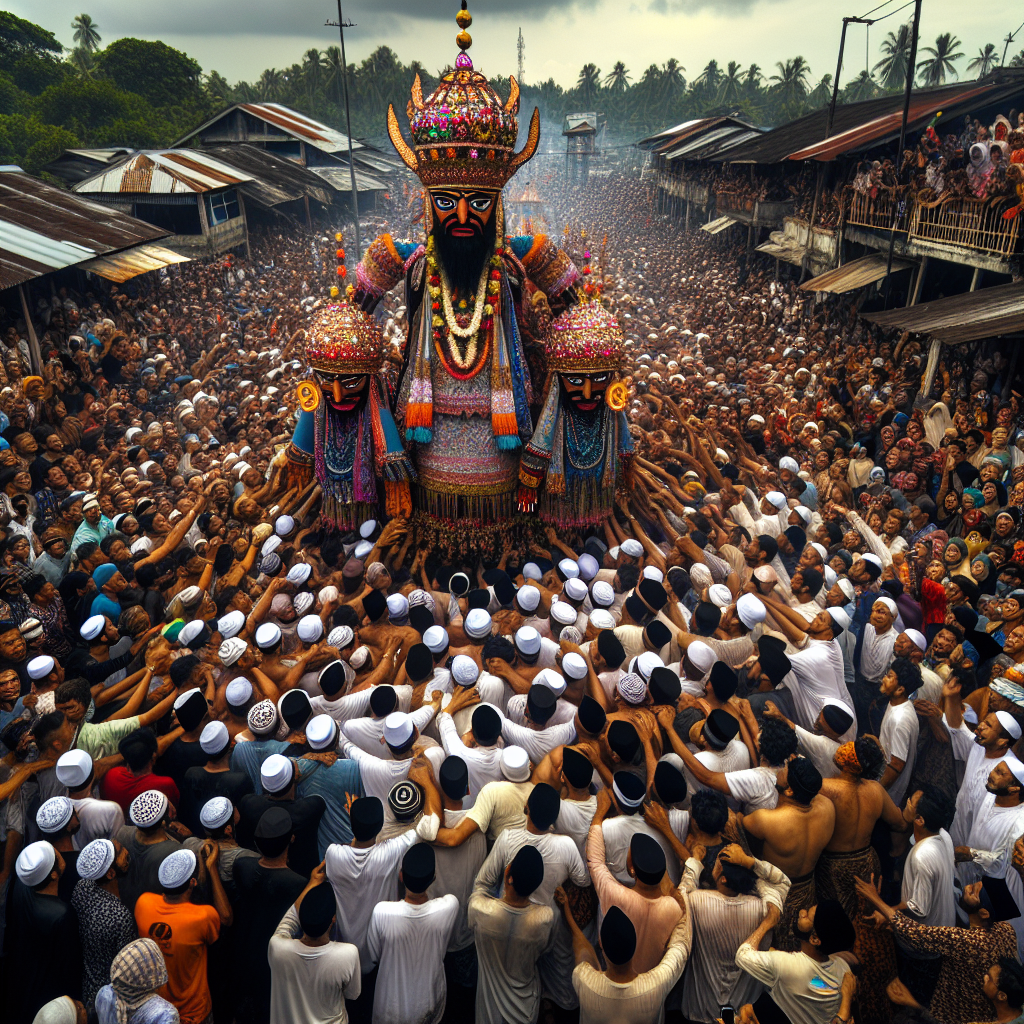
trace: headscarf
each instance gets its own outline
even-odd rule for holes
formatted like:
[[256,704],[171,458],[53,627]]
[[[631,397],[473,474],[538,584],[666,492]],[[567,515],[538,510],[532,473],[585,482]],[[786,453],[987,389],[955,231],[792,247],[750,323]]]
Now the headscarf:
[[939,448],[947,429],[953,426],[952,417],[948,408],[943,402],[939,401],[932,405],[924,419],[923,425],[928,442],[935,448]]
[[972,570],[975,563],[980,562],[985,566],[985,573],[979,578],[974,577],[972,572],[972,577],[980,589],[990,579],[993,568],[991,561],[987,555],[988,554],[980,553],[975,554],[972,560]]
[[989,181],[994,171],[990,156],[988,144],[978,142],[972,145],[969,150],[970,158],[970,163],[967,169],[967,175],[971,184],[971,189],[976,197],[983,198]]
[[930,539],[932,545],[933,559],[943,561],[944,552],[949,543],[949,534],[944,530],[939,529],[932,532],[926,539]]
[[838,747],[834,755],[834,759],[838,767],[842,770],[848,771],[858,776],[862,774],[862,767],[856,754],[854,741],[848,741]]
[[157,994],[156,990],[167,983],[168,975],[164,958],[156,941],[146,938],[133,941],[122,948],[112,961],[110,970],[111,984],[116,997],[116,1012],[118,1024],[127,1024],[131,1016],[143,1005]]

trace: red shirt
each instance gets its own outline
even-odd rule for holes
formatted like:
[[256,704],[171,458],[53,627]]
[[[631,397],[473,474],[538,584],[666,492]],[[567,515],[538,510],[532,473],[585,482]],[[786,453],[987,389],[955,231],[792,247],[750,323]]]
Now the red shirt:
[[941,584],[925,577],[921,582],[921,595],[920,604],[922,609],[924,625],[935,624],[945,622],[946,608],[945,588]]
[[127,766],[119,766],[109,770],[102,778],[100,786],[104,799],[118,803],[127,818],[131,802],[140,794],[149,790],[158,790],[166,795],[170,803],[177,807],[180,800],[179,790],[172,778],[151,773],[141,776],[135,776]]

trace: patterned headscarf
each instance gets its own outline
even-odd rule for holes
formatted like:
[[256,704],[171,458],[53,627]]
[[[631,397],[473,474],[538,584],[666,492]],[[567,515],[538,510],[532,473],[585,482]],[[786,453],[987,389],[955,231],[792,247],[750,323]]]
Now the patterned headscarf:
[[862,767],[856,754],[854,741],[848,741],[840,746],[836,751],[834,757],[835,762],[841,770],[845,770],[857,775],[861,775]]
[[365,579],[367,584],[373,586],[381,579],[389,573],[386,567],[382,562],[377,561],[369,564],[365,570]]
[[157,994],[156,990],[168,982],[167,968],[159,946],[152,939],[144,938],[133,941],[125,946],[113,959],[110,970],[111,984],[116,996],[116,1012],[118,1024],[127,1024],[131,1016],[143,1005]]

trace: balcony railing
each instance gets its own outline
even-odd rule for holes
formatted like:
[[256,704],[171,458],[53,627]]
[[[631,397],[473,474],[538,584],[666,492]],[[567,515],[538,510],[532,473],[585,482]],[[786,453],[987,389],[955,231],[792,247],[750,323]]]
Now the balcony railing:
[[967,247],[1000,256],[1007,257],[1016,251],[1021,217],[1006,221],[1002,215],[1016,201],[1008,196],[990,199],[949,198],[932,203],[915,202],[910,225],[910,237],[945,245]]
[[706,206],[709,198],[709,191],[707,186],[690,181],[682,177],[666,173],[662,173],[658,175],[657,186],[670,195],[695,203],[702,206]]
[[858,192],[848,188],[844,197],[844,219],[846,224],[888,231],[892,229],[894,213],[896,217],[896,230],[904,232],[908,230],[909,219],[908,198],[904,190],[895,190],[887,188],[880,188],[875,196]]

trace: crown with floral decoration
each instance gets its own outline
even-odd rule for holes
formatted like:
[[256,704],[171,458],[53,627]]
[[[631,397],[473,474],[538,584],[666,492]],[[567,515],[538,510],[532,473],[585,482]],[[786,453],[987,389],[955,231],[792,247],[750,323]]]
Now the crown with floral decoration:
[[623,347],[623,332],[615,316],[596,301],[572,306],[553,321],[548,330],[545,341],[548,366],[550,370],[562,372],[591,372],[616,371],[620,369]]
[[388,129],[390,138],[404,163],[415,172],[426,187],[457,186],[500,190],[522,165],[533,157],[539,141],[539,112],[535,107],[526,144],[521,152],[514,151],[518,131],[519,87],[514,77],[510,77],[511,87],[509,99],[504,103],[483,74],[475,70],[467,51],[473,42],[467,30],[472,18],[464,0],[456,18],[460,31],[456,38],[460,51],[454,68],[443,75],[437,88],[424,101],[419,75],[415,78],[407,110],[413,142],[412,148],[403,139],[393,105],[388,106]]
[[314,369],[330,373],[371,374],[379,371],[383,361],[385,343],[382,332],[374,317],[348,302],[339,302],[322,307],[313,314],[307,327],[305,352],[307,361]]

